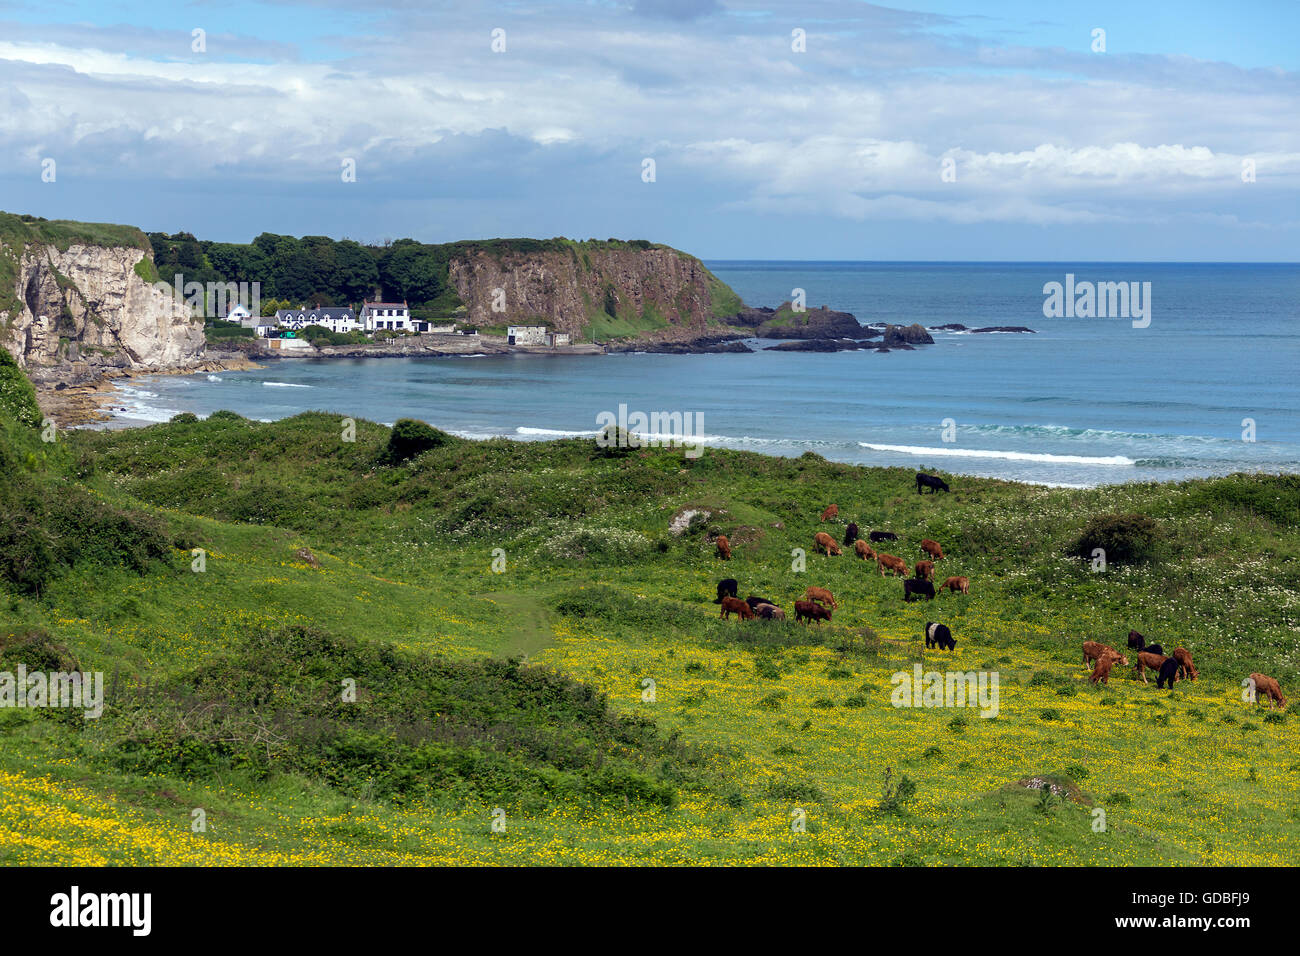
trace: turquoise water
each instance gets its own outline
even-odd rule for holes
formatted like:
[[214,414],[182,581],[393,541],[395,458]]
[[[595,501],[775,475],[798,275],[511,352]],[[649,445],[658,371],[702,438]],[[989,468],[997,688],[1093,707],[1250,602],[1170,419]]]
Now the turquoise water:
[[[825,304],[869,322],[1029,326],[1038,334],[933,333],[937,343],[914,351],[684,355],[506,356],[430,359],[280,360],[259,371],[133,380],[123,391],[119,424],[142,424],[188,410],[202,415],[223,407],[255,419],[272,420],[312,408],[389,423],[400,417],[417,417],[457,434],[531,439],[596,433],[598,414],[628,411],[697,413],[708,445],[787,455],[813,450],[830,459],[1073,485],[1173,479],[1248,470],[1300,472],[1300,268],[1294,265],[1186,264],[973,264],[732,261],[707,264],[749,304],[775,306],[802,287],[810,307]],[[1064,282],[1067,271],[1079,281],[1151,282],[1151,325],[1136,329],[1128,318],[1044,318],[1044,282]]]

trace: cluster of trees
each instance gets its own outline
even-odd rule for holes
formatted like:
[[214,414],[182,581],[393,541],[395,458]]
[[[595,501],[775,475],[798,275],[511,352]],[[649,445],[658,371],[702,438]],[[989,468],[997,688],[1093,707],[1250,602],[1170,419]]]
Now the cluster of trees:
[[384,300],[407,301],[416,317],[435,318],[450,315],[461,303],[448,282],[448,260],[454,247],[404,239],[378,246],[320,236],[293,237],[264,233],[248,245],[197,240],[191,233],[148,233],[161,280],[171,283],[176,274],[182,275],[184,282],[258,282],[264,311],[273,300],[282,308],[298,306],[355,306],[379,293]]

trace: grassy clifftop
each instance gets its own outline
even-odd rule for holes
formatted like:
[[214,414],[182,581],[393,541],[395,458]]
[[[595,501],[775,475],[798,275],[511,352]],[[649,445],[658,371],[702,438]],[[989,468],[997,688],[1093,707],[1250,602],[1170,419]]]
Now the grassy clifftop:
[[[386,463],[390,429],[363,421],[347,442],[339,416],[315,413],[267,424],[223,413],[132,431],[68,435],[65,458],[27,478],[49,512],[7,534],[48,543],[50,562],[36,589],[5,578],[0,623],[0,649],[4,662],[63,653],[119,679],[98,722],[0,710],[0,861],[308,863],[571,862],[1280,864],[1300,858],[1300,756],[1291,716],[1242,701],[1241,679],[1255,669],[1275,675],[1293,697],[1299,675],[1300,480],[1266,476],[1078,490],[951,477],[952,494],[916,496],[909,472],[711,450],[693,461],[667,448],[614,454],[581,440],[531,444],[440,437],[436,447],[400,465]],[[938,576],[969,575],[972,593],[905,605],[900,581],[855,558],[813,555],[813,533],[844,528],[817,517],[833,501],[844,519],[900,535],[893,551],[912,563],[925,536],[944,545]],[[1117,667],[1107,688],[1089,684],[1078,647],[1085,638],[1121,645],[1129,629],[1194,652],[1201,678],[1160,692]],[[892,706],[893,676],[914,667],[999,673],[1000,712]],[[830,588],[841,603],[830,625],[721,621],[712,597],[722,576],[787,608],[810,584]],[[1073,554],[1092,519],[1138,513],[1155,528],[1138,560],[1096,572]],[[924,649],[920,631],[929,620],[947,622],[958,642],[953,654]],[[734,559],[719,562],[708,537],[719,530],[731,537]],[[190,832],[192,808],[207,808],[209,832]],[[905,775],[912,797],[884,793],[887,767],[894,785]],[[1046,800],[1026,783],[1050,779],[1061,795]],[[806,814],[807,833],[791,832],[794,809]],[[136,678],[149,679],[154,693],[131,692]]]

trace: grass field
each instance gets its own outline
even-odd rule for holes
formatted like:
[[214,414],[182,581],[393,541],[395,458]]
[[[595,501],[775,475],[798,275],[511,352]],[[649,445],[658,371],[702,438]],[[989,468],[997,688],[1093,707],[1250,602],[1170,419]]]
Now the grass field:
[[[22,657],[13,635],[34,633],[110,679],[106,712],[97,722],[51,711],[0,709],[0,862],[12,864],[1172,864],[1290,865],[1300,861],[1300,751],[1290,714],[1243,701],[1241,679],[1260,669],[1294,692],[1299,667],[1300,481],[1267,476],[1082,490],[1041,488],[948,475],[953,493],[917,496],[909,472],[710,450],[693,461],[668,448],[612,453],[590,442],[470,442],[439,434],[437,446],[400,465],[384,463],[389,429],[363,421],[347,442],[339,416],[313,413],[266,425],[226,413],[126,432],[67,434],[41,458],[18,422],[23,396],[8,398],[5,454],[45,517],[22,524],[11,497],[0,544],[19,555],[45,528],[52,562],[40,579],[24,578],[13,560],[0,605],[0,670]],[[901,582],[856,559],[812,554],[815,531],[843,535],[843,520],[898,533],[896,553],[912,564],[924,536],[944,544],[938,576],[969,575],[972,593],[904,605]],[[1116,667],[1108,687],[1090,685],[1078,646],[1089,637],[1121,646],[1129,629],[1194,652],[1201,678],[1164,692]],[[891,676],[914,667],[998,673],[1001,699],[994,719],[964,707],[893,707]],[[827,626],[719,620],[714,585],[722,576],[791,607],[809,584],[833,589],[841,606]],[[1134,512],[1153,519],[1158,533],[1141,561],[1096,572],[1070,552],[1091,517]],[[927,619],[948,623],[958,643],[953,654],[925,649],[920,634]],[[668,527],[684,509],[709,512],[678,536]],[[709,532],[730,536],[734,559],[715,558]],[[839,504],[840,521],[817,521],[828,503]],[[337,699],[350,678],[357,700]]]

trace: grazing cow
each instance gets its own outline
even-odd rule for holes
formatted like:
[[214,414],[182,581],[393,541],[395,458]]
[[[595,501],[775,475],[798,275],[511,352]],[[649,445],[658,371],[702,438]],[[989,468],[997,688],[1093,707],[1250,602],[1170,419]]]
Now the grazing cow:
[[717,555],[724,560],[730,560],[731,556],[731,548],[728,540],[725,535],[718,535],[716,542]]
[[837,556],[841,555],[841,551],[839,547],[831,536],[824,532],[818,532],[815,536],[815,551],[823,551],[828,556]]
[[834,595],[829,590],[814,586],[810,586],[806,589],[805,598],[811,601],[816,601],[833,609],[839,608]]
[[936,476],[921,473],[917,473],[916,477],[917,493],[921,494],[924,487],[929,487],[932,494],[937,492],[940,488],[946,492],[951,490],[946,482]]
[[920,550],[925,553],[931,556],[935,561],[942,560],[944,556],[941,546],[937,542],[930,539],[923,539],[920,545]]
[[734,579],[727,578],[718,582],[717,587],[717,599],[712,603],[721,604],[724,597],[738,597],[738,582]]
[[830,621],[832,614],[830,610],[813,601],[795,601],[796,622],[801,622],[807,620],[814,620],[819,623],[823,620]]
[[1145,645],[1145,640],[1143,636],[1135,630],[1130,630],[1128,637],[1128,647],[1141,651]]
[[758,605],[765,604],[773,605],[776,603],[771,600],[766,598],[751,595],[746,598],[746,602],[752,609],[757,610]]
[[952,637],[950,630],[946,625],[932,622],[927,622],[925,626],[925,639],[927,647],[935,647],[951,651],[955,650],[955,641]]
[[1108,679],[1112,666],[1118,663],[1122,666],[1127,666],[1127,657],[1113,653],[1104,653],[1098,658],[1090,676],[1090,682],[1094,684],[1100,682],[1108,685]]
[[1145,668],[1149,667],[1158,673],[1167,659],[1163,654],[1152,653],[1148,649],[1138,652],[1135,668],[1135,678],[1140,675],[1144,683],[1148,683],[1145,674]]
[[1256,701],[1261,695],[1268,697],[1270,701],[1270,709],[1276,704],[1286,707],[1288,701],[1282,694],[1279,683],[1276,679],[1260,673],[1253,673],[1249,676],[1254,683],[1256,691]]
[[854,544],[855,553],[863,560],[873,559],[877,556],[874,551],[864,539],[858,539]]
[[907,573],[907,568],[906,563],[902,559],[892,555],[882,553],[877,556],[877,560],[881,576],[885,576],[885,569],[887,568],[894,572],[899,576],[906,577]]
[[934,562],[922,560],[917,562],[914,566],[914,576],[919,579],[924,579],[929,581],[933,581]]
[[1166,656],[1161,645],[1159,644],[1147,644],[1142,649],[1143,651],[1157,655]]
[[905,602],[910,602],[918,595],[923,595],[929,600],[934,599],[935,591],[931,581],[919,579],[906,579],[904,582],[904,598]]
[[1181,665],[1177,659],[1173,657],[1166,657],[1160,668],[1158,676],[1157,685],[1158,689],[1167,686],[1172,691],[1174,688],[1174,684],[1178,677]]
[[1173,652],[1173,657],[1179,661],[1182,676],[1187,679],[1196,680],[1198,675],[1198,671],[1194,665],[1191,653],[1185,648],[1180,646],[1175,648]]
[[965,594],[969,594],[969,578],[965,576],[954,576],[946,579],[940,586],[938,590],[942,591],[946,587],[953,593],[959,592]]
[[721,618],[728,618],[733,612],[739,615],[742,620],[749,620],[755,617],[754,612],[747,603],[736,598],[732,597],[724,597],[722,603]]
[[827,507],[821,515],[820,521],[824,522],[838,515],[838,507],[836,504],[832,504]]
[[784,621],[786,618],[785,612],[780,608],[772,604],[759,604],[755,609],[757,616],[762,619]]
[[859,529],[856,523],[850,522],[846,529],[843,544],[847,547],[855,544],[858,539]]
[[873,543],[878,543],[882,541],[892,541],[897,540],[897,535],[891,532],[883,531],[871,531],[868,536]]
[[1090,666],[1104,656],[1114,656],[1121,666],[1128,666],[1128,658],[1109,646],[1102,643],[1091,641],[1084,641],[1082,645],[1083,657],[1082,663]]

